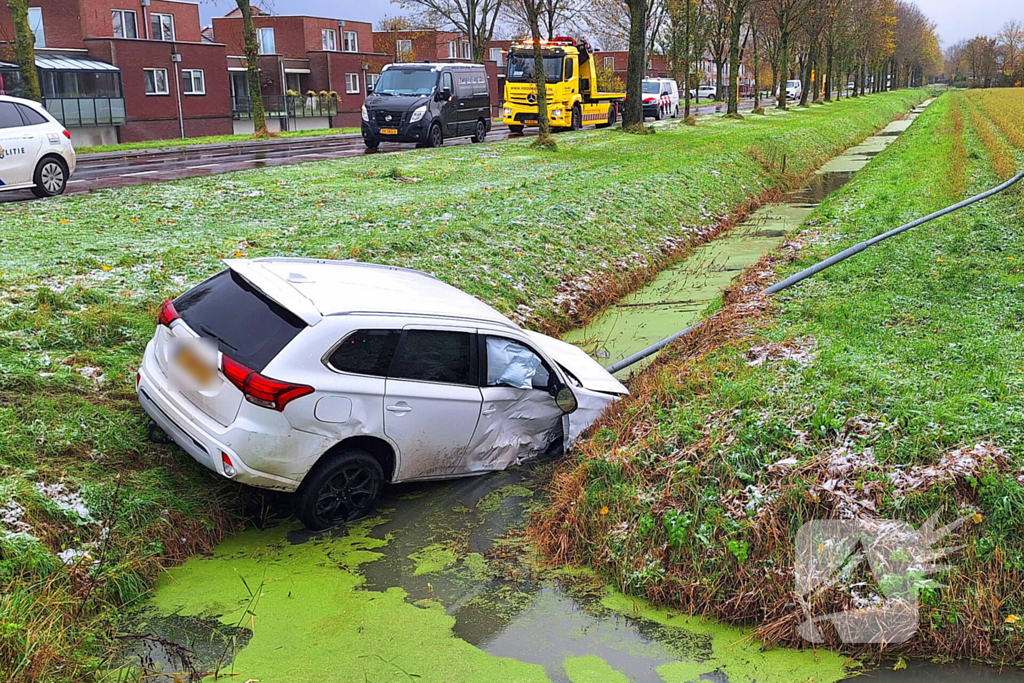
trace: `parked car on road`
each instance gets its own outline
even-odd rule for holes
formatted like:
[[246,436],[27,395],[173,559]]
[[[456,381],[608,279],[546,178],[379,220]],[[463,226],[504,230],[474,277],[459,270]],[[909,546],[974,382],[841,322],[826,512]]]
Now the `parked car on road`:
[[479,64],[458,64],[403,63],[385,65],[375,86],[361,107],[361,132],[366,146],[374,150],[383,141],[416,143],[422,146],[437,147],[450,138],[471,136],[474,142],[482,142],[491,129],[489,82],[484,66]]
[[643,113],[645,117],[649,117],[659,120],[663,118],[674,118],[678,116],[679,110],[679,93],[676,80],[667,78],[649,78],[642,81],[643,104]]
[[545,335],[523,330],[490,306],[422,272],[364,263],[290,258],[226,259],[226,269],[161,307],[155,334],[146,348],[137,379],[138,400],[155,425],[200,463],[225,478],[258,487],[296,493],[296,514],[310,529],[323,529],[367,514],[385,483],[479,475],[539,455],[561,452],[610,405],[629,392],[581,349]]
[[786,96],[788,100],[799,100],[802,95],[802,82],[799,80],[788,80],[786,84]]
[[717,91],[716,87],[708,85],[703,85],[691,91],[691,97],[698,102],[702,100],[714,100],[717,95]]
[[62,194],[76,166],[76,156],[68,130],[37,102],[8,96],[0,96],[0,190],[30,189],[38,197],[49,197]]

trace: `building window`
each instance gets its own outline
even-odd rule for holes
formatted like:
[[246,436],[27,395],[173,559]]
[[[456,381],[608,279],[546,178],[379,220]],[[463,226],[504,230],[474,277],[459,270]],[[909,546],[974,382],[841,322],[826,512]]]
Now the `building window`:
[[471,59],[471,52],[470,45],[469,41],[461,41],[461,55],[462,59]]
[[375,89],[376,84],[380,77],[380,74],[376,74],[366,73],[366,82],[367,92],[370,92],[371,89]]
[[354,73],[348,73],[345,75],[346,89],[346,94],[357,94],[360,92],[359,87],[359,81],[358,74]]
[[503,56],[501,48],[495,48],[491,47],[490,50],[490,59],[496,63],[496,66],[500,67],[504,66]]
[[203,70],[199,69],[182,69],[183,85],[183,93],[189,95],[205,95],[205,75]]
[[257,32],[257,39],[260,54],[275,54],[276,52],[275,33],[273,28],[259,28]]
[[447,43],[448,53],[448,59],[456,59],[458,55],[457,54],[457,48],[456,41],[450,41]]
[[36,48],[41,48],[46,46],[42,9],[37,7],[28,7],[28,15],[29,25],[34,35]]
[[117,38],[121,38],[138,39],[137,12],[130,10],[120,10],[114,9],[112,13],[113,36]]
[[603,64],[604,62],[604,68],[610,70],[614,70],[615,64],[614,57],[604,57]]
[[162,41],[175,41],[174,28],[174,17],[170,14],[165,14],[153,13],[151,16],[152,39]]
[[331,29],[322,29],[322,49],[325,51],[337,51],[337,34],[335,30]]
[[165,95],[169,94],[168,84],[167,69],[163,68],[144,68],[145,86],[145,91],[147,95]]
[[358,34],[353,31],[343,31],[343,51],[348,52],[359,52],[358,43]]

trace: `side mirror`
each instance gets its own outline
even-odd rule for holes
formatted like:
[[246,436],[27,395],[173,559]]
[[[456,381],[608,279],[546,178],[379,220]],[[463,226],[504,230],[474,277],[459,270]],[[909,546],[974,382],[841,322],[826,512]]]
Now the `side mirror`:
[[564,414],[569,414],[575,411],[578,407],[578,402],[573,392],[569,387],[563,386],[558,391],[555,397],[556,404]]
[[452,98],[452,93],[449,89],[445,89],[438,92],[437,97],[437,101],[448,101]]
[[370,85],[369,84],[366,88],[367,95],[372,95],[374,90],[374,86]]

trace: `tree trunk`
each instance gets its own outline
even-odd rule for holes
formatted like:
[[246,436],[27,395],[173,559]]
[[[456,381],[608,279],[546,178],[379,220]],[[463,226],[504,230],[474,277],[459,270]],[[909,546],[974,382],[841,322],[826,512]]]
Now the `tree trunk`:
[[759,75],[760,64],[759,59],[759,49],[757,35],[757,29],[755,16],[756,8],[751,11],[751,18],[752,56],[754,99],[754,110],[757,111],[761,109],[761,99]]
[[723,100],[723,89],[724,67],[724,62],[716,60],[715,64],[716,66],[716,94],[715,99],[719,102]]
[[235,0],[242,15],[243,23],[243,31],[244,49],[247,66],[247,76],[251,106],[254,131],[254,137],[267,137],[269,133],[266,121],[266,114],[262,97],[262,86],[259,71],[259,48],[256,30],[252,17],[252,10],[249,0]]
[[555,142],[551,136],[548,112],[548,99],[546,85],[546,75],[541,43],[541,34],[539,24],[539,8],[534,0],[528,0],[523,3],[526,7],[533,41],[534,59],[534,70],[536,79],[539,133],[536,143],[540,147],[555,148]]
[[827,49],[826,64],[826,74],[824,92],[824,102],[832,102],[832,83],[834,75],[834,47],[830,45]]
[[42,97],[37,69],[35,62],[35,37],[30,27],[28,13],[28,0],[8,0],[8,7],[15,30],[14,48],[21,75],[21,97],[42,103]]
[[777,107],[780,109],[787,109],[787,104],[786,81],[788,80],[789,68],[789,35],[784,32],[780,38],[780,50],[778,76],[779,91],[778,92]]
[[734,11],[730,20],[729,73],[729,88],[727,110],[727,115],[738,116],[739,92],[740,52],[740,37],[745,11]]
[[627,0],[630,17],[630,27],[625,107],[623,112],[622,127],[627,128],[643,125],[642,83],[646,69],[646,20],[647,0]]
[[799,106],[804,107],[808,106],[808,101],[812,86],[811,80],[814,67],[814,47],[808,49],[801,74],[801,92]]
[[692,62],[692,45],[693,22],[692,9],[694,0],[686,0],[686,15],[684,33],[684,47],[683,51],[685,68],[684,85],[684,119],[689,119],[691,112],[691,92],[692,86],[691,76],[694,65]]

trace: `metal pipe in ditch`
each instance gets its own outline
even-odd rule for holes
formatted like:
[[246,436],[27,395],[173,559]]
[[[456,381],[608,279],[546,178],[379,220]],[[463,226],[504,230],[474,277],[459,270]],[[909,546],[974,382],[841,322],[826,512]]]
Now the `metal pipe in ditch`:
[[[761,291],[760,294],[773,294],[788,288],[881,242],[911,229],[951,213],[1009,189],[1024,178],[1024,170],[1005,182],[987,191],[862,242],[811,266]],[[691,332],[700,325],[700,321],[606,368],[609,373],[616,373],[660,351],[677,339]]]

